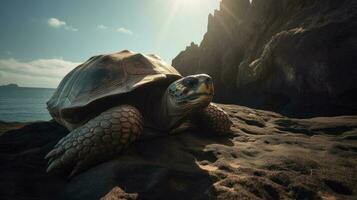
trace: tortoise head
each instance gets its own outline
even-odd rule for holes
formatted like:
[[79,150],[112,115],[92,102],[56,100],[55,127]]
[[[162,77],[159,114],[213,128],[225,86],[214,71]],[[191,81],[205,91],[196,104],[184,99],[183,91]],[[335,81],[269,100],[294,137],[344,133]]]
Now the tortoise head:
[[188,111],[195,110],[198,108],[203,108],[207,106],[212,100],[214,94],[214,90],[212,78],[206,74],[199,74],[187,76],[178,80],[174,82],[168,87],[168,91],[171,105],[175,107],[179,110],[183,110]]

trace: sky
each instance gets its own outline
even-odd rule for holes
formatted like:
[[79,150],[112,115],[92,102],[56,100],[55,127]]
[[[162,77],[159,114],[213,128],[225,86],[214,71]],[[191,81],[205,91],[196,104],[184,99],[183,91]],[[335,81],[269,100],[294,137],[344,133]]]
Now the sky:
[[200,43],[207,28],[208,14],[219,8],[219,0],[55,0],[0,0],[0,85],[11,83],[16,83],[21,86],[55,88],[63,77],[76,66],[94,55],[116,52],[126,49],[142,53],[156,53],[168,63],[192,42]]

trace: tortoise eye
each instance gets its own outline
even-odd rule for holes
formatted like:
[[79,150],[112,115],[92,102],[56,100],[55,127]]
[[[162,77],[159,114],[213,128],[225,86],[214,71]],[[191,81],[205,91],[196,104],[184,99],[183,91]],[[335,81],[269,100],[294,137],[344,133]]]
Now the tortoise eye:
[[185,78],[187,79],[183,79],[185,80],[183,81],[185,85],[192,88],[193,87],[198,84],[198,80],[194,78]]

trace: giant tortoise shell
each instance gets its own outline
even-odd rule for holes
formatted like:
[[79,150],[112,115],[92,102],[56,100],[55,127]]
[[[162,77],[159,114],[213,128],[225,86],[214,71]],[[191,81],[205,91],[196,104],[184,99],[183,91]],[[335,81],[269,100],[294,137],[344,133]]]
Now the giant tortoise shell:
[[48,110],[53,118],[58,122],[71,130],[75,128],[86,119],[81,112],[85,112],[87,106],[103,99],[131,92],[140,87],[155,82],[164,81],[168,84],[182,77],[176,69],[165,62],[156,55],[145,55],[126,50],[117,53],[94,56],[82,64],[73,69],[61,82],[51,98],[47,103]]
[[93,165],[107,160],[120,153],[136,140],[155,137],[168,133],[176,133],[185,128],[184,124],[187,120],[204,130],[212,131],[219,134],[228,132],[232,124],[227,114],[216,105],[211,103],[214,91],[212,78],[206,74],[199,74],[183,77],[171,66],[162,61],[158,56],[138,54],[130,51],[124,51],[112,54],[96,56],[91,58],[71,71],[60,83],[52,98],[48,102],[48,110],[55,120],[70,130],[69,134],[63,137],[46,156],[49,164],[47,172],[59,170],[71,170],[69,178]]

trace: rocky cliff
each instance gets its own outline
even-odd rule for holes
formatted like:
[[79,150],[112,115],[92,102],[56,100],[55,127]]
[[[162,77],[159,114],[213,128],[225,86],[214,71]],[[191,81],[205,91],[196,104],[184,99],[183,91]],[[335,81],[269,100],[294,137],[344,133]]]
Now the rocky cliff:
[[208,29],[200,45],[192,44],[171,62],[182,74],[208,73],[214,78],[216,91],[216,101],[242,104],[264,109],[274,110],[287,115],[301,117],[321,115],[357,114],[357,1],[353,0],[253,0],[251,4],[248,0],[222,0],[220,9],[209,15]]

